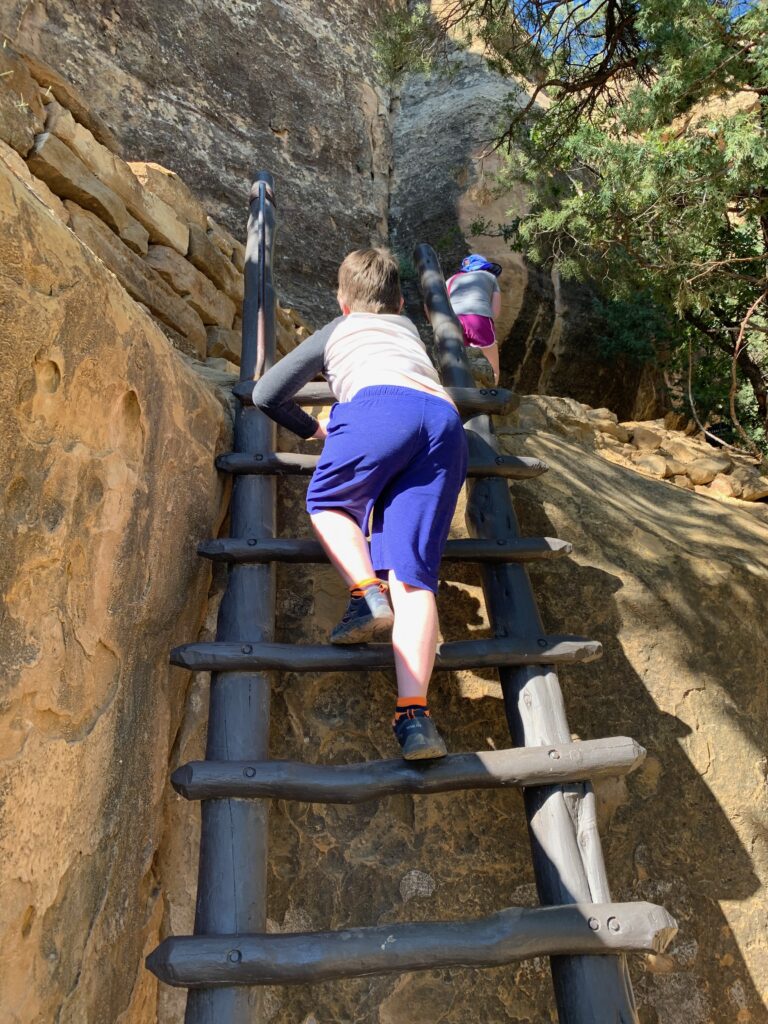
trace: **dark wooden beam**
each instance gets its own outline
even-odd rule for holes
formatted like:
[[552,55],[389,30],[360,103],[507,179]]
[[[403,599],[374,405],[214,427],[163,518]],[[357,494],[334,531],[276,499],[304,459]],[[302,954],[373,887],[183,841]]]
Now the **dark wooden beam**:
[[[219,470],[236,475],[294,475],[307,476],[313,474],[320,456],[278,452],[250,453],[231,452],[219,455],[216,459],[216,465]],[[467,476],[472,477],[500,477],[508,479],[526,479],[536,477],[547,471],[546,464],[537,459],[507,455],[495,454],[491,459],[470,459]]]
[[409,762],[401,758],[342,765],[315,765],[292,761],[238,762],[193,761],[181,766],[172,775],[173,788],[187,799],[255,798],[288,799],[316,803],[355,804],[400,793],[427,794],[470,789],[493,789],[576,781],[629,774],[645,759],[645,750],[631,738],[616,737],[561,745],[455,754],[435,761]]
[[[283,562],[288,563],[325,563],[329,560],[318,541],[308,538],[220,538],[204,541],[198,547],[198,554],[213,561],[243,563]],[[555,538],[519,538],[514,540],[503,539],[495,540],[460,539],[448,540],[442,563],[459,562],[524,562],[561,557],[572,553],[572,544]]]
[[[514,406],[516,396],[509,390],[498,388],[453,387],[446,389],[454,402],[462,413],[476,414],[481,413],[503,415]],[[314,382],[302,388],[294,398],[302,406],[317,406],[333,404],[336,400],[331,392],[328,384],[324,382]],[[252,404],[253,381],[239,381],[232,389],[234,395],[246,405]]]
[[169,937],[147,958],[147,967],[166,984],[183,987],[206,986],[315,984],[324,981],[370,975],[453,967],[494,967],[533,957],[631,952],[660,953],[677,933],[675,923],[664,909],[646,902],[505,909],[481,919],[397,924],[312,933]]
[[[223,800],[202,802],[199,868],[194,932],[204,941],[214,934],[262,931],[266,928],[267,891],[268,801]],[[268,172],[258,173],[250,195],[245,268],[241,377],[253,377],[258,362],[270,366],[275,357],[275,300],[271,272],[275,220],[273,182]],[[262,761],[269,756],[270,676],[266,671],[252,671],[212,673],[205,758],[210,760],[253,759]],[[275,605],[275,566],[231,566],[219,612],[216,639],[238,643],[246,637],[269,641],[274,637]],[[275,478],[246,476],[234,480],[230,511],[231,532],[234,537],[270,538],[275,532]],[[188,993],[184,1024],[249,1024],[261,1018],[259,993],[247,988],[199,989]],[[275,424],[253,408],[238,407],[235,418],[234,445],[237,452],[274,450]]]
[[[355,645],[300,645],[289,643],[216,643],[188,643],[172,650],[170,659],[173,664],[195,671],[242,671],[271,670],[301,672],[344,671],[356,672],[390,668],[394,666],[393,649],[389,644]],[[542,636],[527,642],[516,638],[491,638],[480,640],[451,642],[438,645],[435,669],[446,671],[461,669],[519,665],[591,662],[602,656],[602,646],[598,642],[568,635]]]

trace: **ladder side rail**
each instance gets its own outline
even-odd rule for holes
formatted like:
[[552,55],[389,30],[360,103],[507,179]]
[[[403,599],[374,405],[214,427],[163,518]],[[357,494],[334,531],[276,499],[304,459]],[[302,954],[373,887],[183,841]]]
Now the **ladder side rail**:
[[[595,824],[594,793],[589,783],[526,788],[524,798],[538,892],[542,905],[609,902],[610,898],[602,852]],[[625,957],[557,956],[550,961],[560,1024],[593,1024],[597,1020],[620,1024],[639,1024]],[[514,744],[524,746],[570,742],[570,731],[557,675],[552,667],[527,666],[499,669],[507,720]],[[474,383],[464,348],[462,329],[451,308],[438,258],[429,245],[418,245],[413,253],[422,292],[435,337],[439,365],[445,385],[468,388]],[[491,625],[496,636],[540,637],[544,631],[528,574],[524,565],[481,566],[480,573]],[[507,484],[499,478],[468,481],[467,526],[472,537],[517,539],[519,528]],[[471,456],[499,452],[490,417],[478,415],[464,423]]]
[[[233,934],[265,931],[269,800],[247,802],[231,799],[202,801],[201,839],[195,924],[195,935]],[[241,380],[253,380],[257,372],[273,364],[275,357],[275,300],[271,277],[275,222],[274,185],[270,174],[258,171],[250,195],[246,257]],[[271,674],[267,671],[213,672],[211,682],[206,760],[268,759]],[[229,570],[227,587],[219,610],[216,639],[220,641],[273,641],[275,629],[275,572],[273,564],[235,564]],[[230,533],[232,537],[274,538],[275,532],[276,482],[275,477],[243,476],[233,480]],[[258,991],[244,986],[225,989],[204,988],[189,990],[184,1024],[252,1024],[263,1000]],[[235,413],[235,452],[275,451],[275,425],[255,408],[239,407]]]

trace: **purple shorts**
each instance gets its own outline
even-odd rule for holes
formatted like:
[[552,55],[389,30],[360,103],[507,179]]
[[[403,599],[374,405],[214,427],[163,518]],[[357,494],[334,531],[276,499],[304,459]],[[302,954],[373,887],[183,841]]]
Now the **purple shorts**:
[[492,346],[496,341],[494,323],[493,318],[472,314],[458,314],[458,318],[463,328],[465,344],[466,346],[482,348]]
[[397,386],[377,386],[361,389],[350,402],[333,405],[325,445],[307,492],[307,510],[310,515],[333,508],[348,513],[368,536],[370,524],[371,559],[376,573],[383,575],[392,570],[403,583],[436,592],[440,562],[457,500],[466,473],[467,445],[462,422],[454,406],[444,399],[415,389]]

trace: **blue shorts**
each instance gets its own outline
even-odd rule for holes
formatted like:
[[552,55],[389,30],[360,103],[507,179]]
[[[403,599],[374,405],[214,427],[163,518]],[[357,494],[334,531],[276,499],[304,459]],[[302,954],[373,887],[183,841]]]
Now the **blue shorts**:
[[370,538],[372,563],[376,572],[383,575],[391,569],[403,583],[436,592],[440,563],[457,499],[466,474],[467,446],[463,426],[455,407],[444,399],[412,388],[396,386],[377,386],[361,389],[351,402],[336,404],[331,412],[324,449],[307,491],[307,510],[310,515],[333,508],[348,513],[367,536],[371,514]]

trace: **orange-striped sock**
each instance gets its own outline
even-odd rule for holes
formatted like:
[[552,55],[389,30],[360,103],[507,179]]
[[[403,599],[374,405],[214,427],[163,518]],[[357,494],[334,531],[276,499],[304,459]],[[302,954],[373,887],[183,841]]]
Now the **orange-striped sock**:
[[414,696],[410,697],[398,697],[396,711],[392,723],[393,727],[404,718],[414,718],[418,716],[424,716],[431,717],[426,698],[421,696]]
[[362,597],[366,589],[377,585],[381,592],[386,592],[388,589],[388,584],[384,581],[376,577],[371,577],[360,581],[352,585],[349,589],[351,597]]

